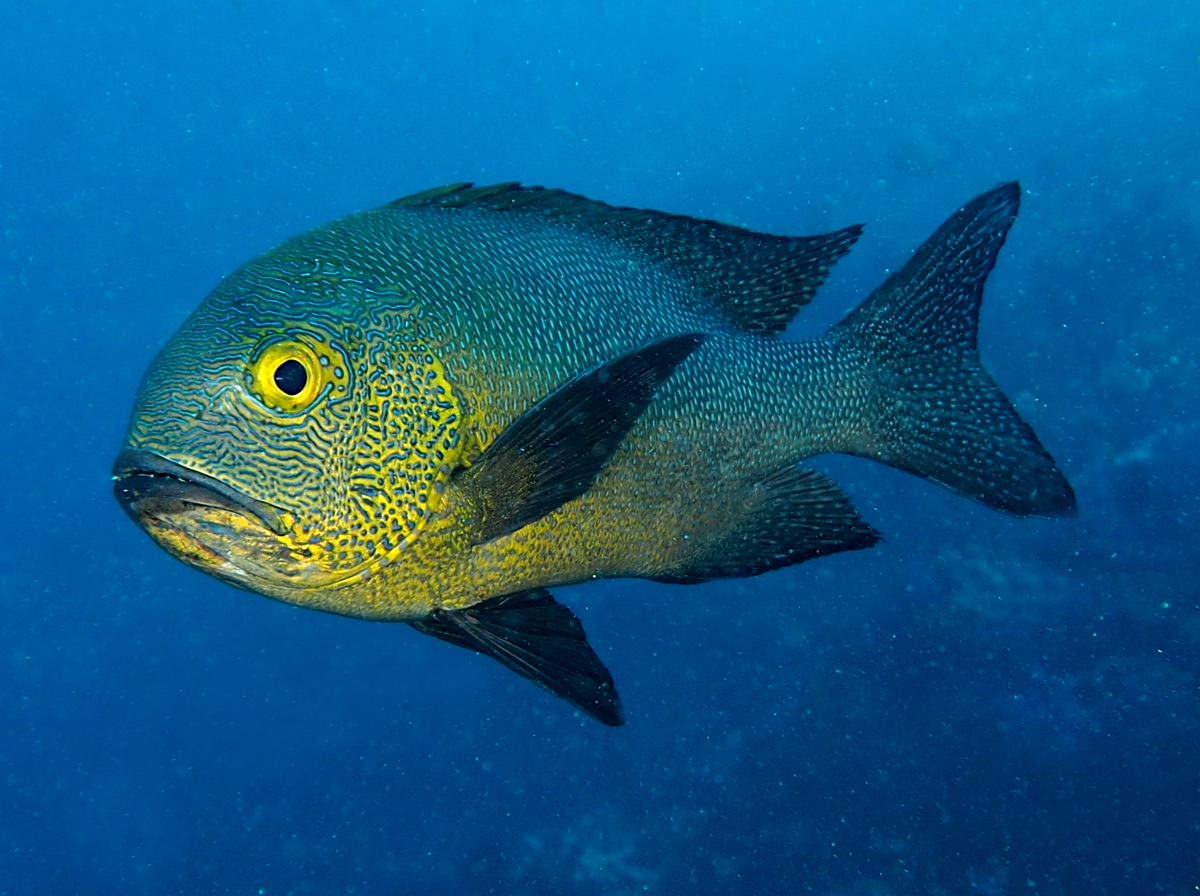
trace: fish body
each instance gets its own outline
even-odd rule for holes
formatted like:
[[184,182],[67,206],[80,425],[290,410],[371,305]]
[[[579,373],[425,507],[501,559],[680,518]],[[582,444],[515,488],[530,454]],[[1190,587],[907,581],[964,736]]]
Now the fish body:
[[507,184],[481,188],[461,184],[430,191],[308,231],[254,259],[218,286],[165,346],[143,381],[115,475],[117,496],[133,518],[170,553],[229,582],[283,601],[365,619],[407,621],[429,634],[485,652],[609,724],[622,719],[611,677],[587,644],[578,621],[545,590],[593,577],[641,577],[681,583],[755,574],[836,551],[868,547],[879,538],[834,483],[798,463],[826,451],[867,456],[914,472],[1015,515],[1069,513],[1075,502],[1068,483],[979,363],[974,334],[983,284],[1016,213],[1019,190],[1008,184],[966,205],[846,321],[812,341],[792,341],[779,335],[860,233],[857,227],[815,237],[777,237],[658,212],[615,208],[565,193]]

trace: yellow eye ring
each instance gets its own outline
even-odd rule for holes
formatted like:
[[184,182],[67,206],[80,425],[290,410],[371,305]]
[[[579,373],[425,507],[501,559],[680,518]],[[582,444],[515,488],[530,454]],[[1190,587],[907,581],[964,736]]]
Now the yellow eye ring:
[[262,349],[250,366],[250,390],[269,408],[289,415],[307,409],[322,393],[324,384],[323,367],[313,349],[301,342],[289,340],[271,343]]

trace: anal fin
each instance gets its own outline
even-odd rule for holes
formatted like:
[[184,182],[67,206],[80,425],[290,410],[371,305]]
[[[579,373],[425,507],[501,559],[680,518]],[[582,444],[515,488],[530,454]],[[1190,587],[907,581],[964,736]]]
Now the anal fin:
[[660,581],[675,583],[694,583],[721,578],[751,576],[836,552],[868,548],[878,542],[881,535],[860,517],[848,498],[832,480],[817,471],[789,465],[756,482],[748,484],[734,506],[722,506],[714,516],[720,526],[719,533],[705,544],[677,570],[655,578]]
[[465,609],[436,611],[428,618],[408,623],[415,629],[445,641],[474,650],[497,660],[510,669],[541,686],[606,725],[617,726],[624,724],[624,715],[612,676],[588,643],[583,627],[571,610],[557,602],[547,590],[538,588],[490,599]]

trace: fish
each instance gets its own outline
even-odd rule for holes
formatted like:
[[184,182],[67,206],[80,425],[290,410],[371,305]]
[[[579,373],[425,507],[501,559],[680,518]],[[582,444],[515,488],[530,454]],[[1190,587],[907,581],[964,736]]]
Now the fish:
[[240,588],[290,604],[368,620],[405,622],[421,633],[487,655],[607,726],[626,720],[612,674],[590,645],[580,620],[550,590],[600,578],[640,578],[678,585],[757,575],[837,552],[869,548],[881,538],[834,481],[801,462],[830,452],[874,459],[1015,517],[1071,515],[1077,503],[1067,479],[981,363],[976,337],[984,285],[1019,210],[1020,186],[1002,184],[965,204],[845,319],[813,339],[791,339],[784,332],[863,231],[859,225],[816,236],[780,236],[658,211],[608,205],[564,191],[517,184],[447,184],[314,228],[254,258],[221,282],[165,344],[143,377],[113,474],[115,496],[128,515],[161,547],[188,565]]

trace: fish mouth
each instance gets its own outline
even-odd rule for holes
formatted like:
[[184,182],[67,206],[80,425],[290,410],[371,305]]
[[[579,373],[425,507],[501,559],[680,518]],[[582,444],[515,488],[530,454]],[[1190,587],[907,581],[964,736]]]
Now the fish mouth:
[[146,527],[146,520],[210,509],[221,510],[254,520],[280,537],[289,531],[285,511],[250,497],[217,479],[168,460],[160,455],[142,450],[126,449],[118,455],[113,468],[114,492],[116,498],[128,515],[140,526]]
[[185,563],[236,586],[292,603],[315,605],[309,600],[301,600],[296,595],[335,585],[360,573],[330,570],[315,559],[313,546],[295,541],[295,514],[252,497],[216,478],[144,450],[126,449],[119,454],[113,466],[114,496],[134,522],[162,548]]

